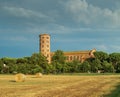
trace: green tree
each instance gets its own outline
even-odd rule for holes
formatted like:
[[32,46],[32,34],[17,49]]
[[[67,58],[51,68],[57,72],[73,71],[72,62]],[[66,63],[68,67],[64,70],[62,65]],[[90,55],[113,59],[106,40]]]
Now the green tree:
[[9,64],[9,73],[17,73],[17,71],[18,65],[16,64]]
[[96,59],[98,59],[102,62],[107,60],[109,56],[107,53],[100,51],[98,51],[94,53]]
[[94,59],[93,61],[92,59],[92,62],[90,62],[91,67],[91,71],[94,72],[99,72],[97,71],[102,69],[101,62],[99,59]]
[[112,63],[114,66],[117,65],[118,62],[119,64],[120,60],[120,53],[113,53],[109,55],[109,62],[113,62]]
[[84,72],[89,72],[91,67],[90,66],[89,62],[85,61],[82,63],[81,64],[81,71]]
[[16,64],[23,64],[28,63],[28,62],[27,58],[19,58],[17,59],[16,60]]
[[39,72],[44,73],[43,70],[43,68],[38,65],[36,65],[32,68],[30,73],[33,74],[34,74]]
[[74,66],[73,62],[67,62],[66,65],[67,63],[67,68],[69,72],[69,73],[73,73],[74,71]]
[[112,64],[107,62],[108,61],[104,61],[102,64],[103,66],[104,72],[114,72],[114,68]]
[[3,66],[3,62],[0,58],[0,73],[1,73]]
[[12,64],[16,64],[16,59],[14,58],[10,58],[4,57],[6,58],[1,58],[2,62],[7,65]]
[[30,58],[30,63],[35,65],[39,65],[43,62],[44,64],[44,58],[42,57],[45,57],[40,54],[42,53],[36,53],[32,54],[32,56]]
[[120,62],[118,62],[115,66],[116,73],[120,73]]
[[69,73],[70,71],[70,69],[67,63],[65,63],[64,65],[63,63],[62,69],[62,73]]
[[52,64],[48,64],[47,68],[46,69],[46,74],[51,73],[56,73],[56,69],[54,65]]
[[18,64],[20,65],[16,65],[18,66],[17,71],[18,73],[22,73],[26,74],[27,72],[26,64]]
[[111,62],[114,67],[115,71],[118,72],[119,72],[119,68],[120,58],[120,53],[112,53],[110,54],[109,55],[109,62]]
[[54,54],[52,58],[52,62],[57,62],[61,64],[64,64],[66,59],[66,57],[64,55],[63,51],[59,50],[57,50]]
[[70,73],[76,72],[80,72],[79,66],[81,63],[77,60],[73,60],[72,62],[68,62],[68,68],[70,69],[68,69]]
[[53,62],[52,64],[55,68],[54,74],[55,73],[62,73],[62,66],[63,64],[58,63],[60,62]]
[[33,56],[30,57],[30,64],[39,65],[44,71],[45,74],[48,64],[47,58],[40,53],[35,53],[31,55]]

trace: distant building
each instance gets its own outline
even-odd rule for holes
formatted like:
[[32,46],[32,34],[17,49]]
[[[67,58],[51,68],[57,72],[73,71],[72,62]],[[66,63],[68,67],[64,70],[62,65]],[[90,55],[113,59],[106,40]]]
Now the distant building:
[[[66,61],[69,62],[75,60],[75,59],[81,61],[79,62],[83,62],[87,59],[90,58],[94,58],[94,52],[96,52],[96,49],[91,50],[79,51],[64,52],[64,54],[66,57]],[[48,34],[41,34],[39,35],[39,39],[40,43],[39,41],[40,45],[40,51],[43,55],[47,57],[48,63],[51,63],[51,59],[54,54],[54,52],[51,52],[50,49],[50,35]]]

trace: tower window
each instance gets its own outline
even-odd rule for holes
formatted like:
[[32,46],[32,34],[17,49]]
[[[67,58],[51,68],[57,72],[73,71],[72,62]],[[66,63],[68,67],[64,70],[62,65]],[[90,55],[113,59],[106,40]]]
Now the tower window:
[[49,57],[49,54],[47,54],[47,57]]
[[44,41],[41,42],[44,43]]
[[48,43],[49,43],[49,41],[45,41]]
[[45,37],[48,39],[49,39],[49,37]]

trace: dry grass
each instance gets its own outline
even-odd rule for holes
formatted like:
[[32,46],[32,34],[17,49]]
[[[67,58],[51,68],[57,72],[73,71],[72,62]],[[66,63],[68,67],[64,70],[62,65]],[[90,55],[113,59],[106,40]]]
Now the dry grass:
[[118,75],[111,75],[87,76],[83,76],[73,75],[75,76],[67,75],[47,75],[41,76],[43,77],[39,79],[34,77],[34,75],[27,75],[27,79],[25,82],[21,83],[16,83],[14,80],[14,75],[0,75],[0,97],[104,97],[101,95],[105,94],[110,93],[120,81],[120,76]]

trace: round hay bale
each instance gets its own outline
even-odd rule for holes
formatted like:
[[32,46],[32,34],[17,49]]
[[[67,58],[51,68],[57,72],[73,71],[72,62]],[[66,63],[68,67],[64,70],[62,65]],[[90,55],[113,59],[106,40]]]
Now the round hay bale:
[[39,78],[43,77],[42,76],[42,73],[36,73],[36,77]]
[[26,76],[24,74],[20,73],[18,74],[16,74],[15,77],[15,81],[18,82],[24,82],[26,78]]

